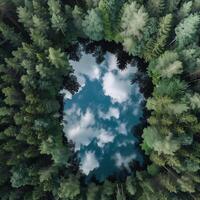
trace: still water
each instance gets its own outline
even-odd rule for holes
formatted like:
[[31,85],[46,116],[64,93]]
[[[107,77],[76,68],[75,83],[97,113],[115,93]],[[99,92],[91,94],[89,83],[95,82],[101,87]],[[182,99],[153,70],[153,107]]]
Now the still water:
[[68,91],[63,91],[65,95],[64,117],[64,121],[68,121],[64,125],[65,136],[74,143],[76,152],[77,152],[80,163],[80,170],[88,177],[95,176],[97,180],[102,181],[107,177],[117,173],[125,169],[128,173],[130,170],[130,164],[134,165],[134,161],[138,161],[142,165],[143,161],[143,157],[138,145],[138,139],[131,131],[133,126],[138,124],[142,115],[142,108],[141,103],[144,99],[143,95],[140,93],[138,84],[131,84],[131,80],[137,71],[137,67],[129,64],[126,69],[122,71],[117,68],[117,59],[114,54],[107,52],[104,56],[104,60],[101,64],[97,64],[95,59],[92,55],[82,52],[82,56],[79,62],[70,60],[70,63],[73,67],[78,81],[81,86],[78,92],[72,96]]

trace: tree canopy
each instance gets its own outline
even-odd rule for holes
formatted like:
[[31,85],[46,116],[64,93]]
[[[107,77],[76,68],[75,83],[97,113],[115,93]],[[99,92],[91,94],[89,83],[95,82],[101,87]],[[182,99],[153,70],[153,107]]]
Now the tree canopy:
[[[200,74],[200,48],[199,43],[200,33],[200,0],[78,0],[74,1],[60,0],[0,0],[0,119],[0,199],[5,200],[86,200],[107,200],[114,199],[127,200],[131,199],[144,200],[196,200],[200,199]],[[77,91],[79,86],[74,77],[72,67],[69,63],[69,48],[80,40],[78,39],[97,41],[104,40],[122,44],[125,51],[131,56],[142,58],[147,65],[146,70],[154,86],[152,94],[148,98],[145,103],[149,115],[141,137],[141,147],[145,154],[147,160],[145,170],[132,171],[125,181],[113,180],[107,180],[102,183],[92,182],[87,185],[83,183],[83,176],[70,161],[73,159],[73,148],[69,141],[63,138],[63,116],[62,109],[64,96],[60,92],[63,88],[73,94]],[[79,52],[71,48],[71,53],[75,53],[75,58]]]

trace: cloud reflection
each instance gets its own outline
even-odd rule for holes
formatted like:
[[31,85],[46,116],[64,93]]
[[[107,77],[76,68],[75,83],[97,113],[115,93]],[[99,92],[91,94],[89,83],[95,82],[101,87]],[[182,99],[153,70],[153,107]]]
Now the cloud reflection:
[[[131,85],[131,78],[137,70],[137,67],[128,65],[127,69],[123,71],[117,70],[117,58],[112,54],[108,52],[105,56],[105,61],[98,66],[95,59],[92,55],[83,53],[82,57],[79,62],[71,61],[70,62],[74,69],[81,88],[78,93],[71,97],[67,91],[62,91],[65,95],[65,110],[64,121],[68,121],[64,125],[64,130],[66,137],[74,142],[76,151],[78,151],[80,162],[80,168],[87,176],[91,173],[97,176],[97,179],[103,179],[118,170],[123,166],[129,170],[129,163],[133,160],[137,160],[141,162],[142,157],[135,145],[137,142],[137,138],[131,134],[131,130],[132,126],[137,124],[142,114],[140,107],[140,103],[143,99],[143,95],[139,92],[139,88],[137,84]],[[105,169],[105,166],[109,167],[109,171]]]

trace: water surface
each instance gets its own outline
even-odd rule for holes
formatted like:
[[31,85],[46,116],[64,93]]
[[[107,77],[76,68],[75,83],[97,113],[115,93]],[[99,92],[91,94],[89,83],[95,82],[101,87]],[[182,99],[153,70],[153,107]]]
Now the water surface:
[[95,58],[90,54],[82,53],[82,58],[78,61],[69,61],[75,70],[75,74],[81,86],[78,92],[72,96],[68,91],[63,91],[65,95],[64,120],[68,122],[64,124],[65,137],[74,142],[76,153],[77,151],[80,162],[80,168],[84,174],[89,177],[94,176],[100,181],[102,181],[109,176],[117,173],[125,169],[130,172],[130,163],[133,161],[137,161],[142,165],[143,158],[138,146],[138,139],[131,131],[133,126],[138,124],[142,115],[142,108],[141,103],[144,99],[143,95],[140,92],[139,87],[136,83],[131,86],[131,81],[137,71],[137,67],[135,66],[128,65],[126,69],[122,71],[117,68],[117,58],[113,54],[106,52],[104,61],[100,64],[97,64]]

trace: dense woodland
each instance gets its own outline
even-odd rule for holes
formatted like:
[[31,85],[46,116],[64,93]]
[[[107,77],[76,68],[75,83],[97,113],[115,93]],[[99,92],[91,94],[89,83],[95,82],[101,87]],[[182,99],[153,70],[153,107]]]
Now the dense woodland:
[[[200,200],[200,40],[200,0],[194,0],[38,0],[0,0],[0,126],[0,199],[5,200],[134,200]],[[79,87],[73,74],[73,68],[68,64],[69,54],[78,59],[79,52],[72,48],[80,39],[96,41],[104,40],[121,44],[126,52],[131,56],[136,56],[144,61],[149,76],[152,80],[154,88],[147,101],[146,107],[151,114],[147,119],[148,124],[143,130],[141,147],[149,160],[145,170],[132,172],[125,181],[115,180],[107,180],[102,183],[92,182],[87,185],[82,182],[82,173],[75,169],[71,160],[73,156],[73,146],[70,142],[63,139],[62,110],[63,96],[58,92],[64,88],[74,94]]]

